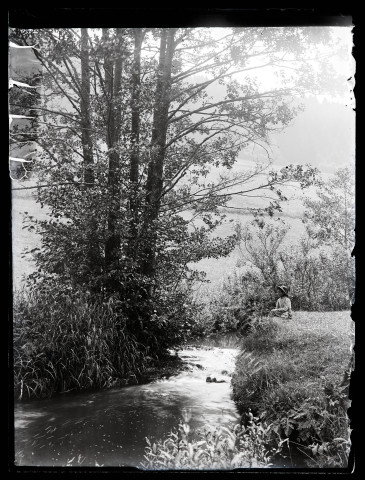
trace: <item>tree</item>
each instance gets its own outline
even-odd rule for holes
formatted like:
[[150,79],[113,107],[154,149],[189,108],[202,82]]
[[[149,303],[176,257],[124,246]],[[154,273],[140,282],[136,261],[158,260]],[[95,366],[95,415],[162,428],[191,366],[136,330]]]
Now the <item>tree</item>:
[[[304,30],[258,31],[254,29],[232,30],[217,43],[209,31],[186,29],[162,29],[160,41],[159,62],[151,145],[154,149],[148,167],[146,202],[149,208],[145,230],[149,230],[161,212],[179,213],[183,210],[190,209],[206,219],[207,224],[212,221],[209,212],[217,213],[218,207],[226,203],[231,194],[244,195],[255,190],[272,189],[282,199],[278,184],[311,177],[314,170],[302,171],[291,169],[276,175],[272,171],[270,180],[256,188],[244,188],[251,178],[262,172],[261,166],[248,175],[232,175],[208,184],[205,179],[210,166],[231,168],[240,150],[252,142],[264,146],[270,132],[289,123],[295,114],[295,108],[290,108],[285,100],[285,95],[303,92],[304,84],[301,70],[295,86],[260,92],[253,80],[247,77],[242,85],[234,78],[234,74],[245,72],[251,68],[247,59],[250,55],[265,59],[265,63],[254,68],[260,68],[280,61],[285,63],[283,51],[289,49],[292,53],[298,46],[297,55],[301,56],[299,45],[307,38]],[[155,257],[154,243],[149,240],[144,265],[144,273],[153,277]],[[207,88],[219,83],[225,88],[225,96],[219,100],[208,97]],[[203,71],[207,79],[195,81],[195,77]],[[193,180],[188,184],[182,180],[193,173]]]
[[311,237],[325,244],[336,244],[341,247],[350,255],[354,246],[355,236],[355,191],[354,172],[348,167],[336,171],[333,177],[326,182],[322,182],[320,187],[316,192],[318,198],[314,199],[309,197],[305,198],[305,204],[306,210],[304,218],[304,222]]
[[[123,304],[132,327],[146,333],[157,330],[151,320],[154,310],[160,318],[174,311],[173,301],[194,279],[203,277],[188,268],[188,264],[202,258],[226,255],[233,249],[236,240],[234,235],[222,239],[212,237],[213,230],[225,219],[220,210],[233,195],[248,196],[257,194],[266,196],[268,213],[272,213],[285,198],[281,191],[281,186],[298,182],[304,188],[314,182],[317,170],[292,165],[277,171],[271,169],[270,159],[243,173],[230,173],[240,151],[249,145],[255,144],[267,152],[271,133],[288,125],[298,110],[290,104],[291,99],[309,89],[320,88],[321,73],[315,79],[306,58],[309,46],[327,41],[324,34],[311,43],[311,29],[303,28],[276,29],[228,28],[220,35],[211,29],[178,28],[168,29],[105,28],[101,30],[49,29],[13,32],[21,43],[36,43],[40,47],[36,54],[44,70],[43,78],[45,93],[39,111],[47,121],[40,129],[37,141],[42,151],[37,163],[41,184],[38,189],[38,202],[50,208],[50,221],[40,223],[43,244],[36,257],[39,269],[30,278],[35,281],[54,279],[73,288],[85,288],[101,295],[117,295]],[[249,72],[270,67],[281,75],[282,80],[278,87],[263,89]],[[223,90],[220,97],[213,97],[209,92],[216,84]],[[211,180],[208,173],[216,168],[226,172]],[[294,69],[285,68],[294,62],[299,66]],[[190,211],[190,219],[181,217]],[[162,322],[157,329],[161,336]]]
[[239,246],[241,257],[240,263],[246,260],[256,269],[262,277],[263,282],[266,287],[273,291],[279,284],[284,283],[283,274],[281,267],[281,256],[283,248],[283,241],[290,227],[282,221],[276,220],[277,224],[272,223],[268,223],[257,217],[251,223],[243,226],[239,224],[236,225],[236,231],[240,241]]
[[[335,172],[334,176],[327,181],[322,182],[320,188],[317,189],[317,199],[306,197],[305,202],[306,210],[303,220],[306,225],[307,231],[310,237],[318,242],[319,245],[324,245],[334,250],[337,254],[342,264],[341,270],[344,271],[347,277],[349,296],[353,300],[355,279],[354,264],[351,256],[355,241],[355,189],[354,174],[352,168],[346,167]],[[341,271],[337,273],[341,276]]]
[[129,244],[128,254],[136,261],[136,239],[138,232],[138,217],[139,201],[138,199],[140,167],[140,144],[141,118],[141,53],[143,40],[146,33],[146,29],[137,28],[133,29],[134,43],[134,49],[133,64],[131,74],[132,91],[131,94],[131,139],[132,145],[130,162],[129,177],[131,186],[129,198],[129,206],[131,214]]

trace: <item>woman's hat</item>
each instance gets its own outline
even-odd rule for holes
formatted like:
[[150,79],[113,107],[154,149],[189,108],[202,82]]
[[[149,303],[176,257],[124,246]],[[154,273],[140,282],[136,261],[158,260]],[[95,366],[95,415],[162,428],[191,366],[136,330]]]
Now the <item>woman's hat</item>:
[[288,287],[284,285],[279,285],[277,288],[281,290],[285,295],[288,295]]

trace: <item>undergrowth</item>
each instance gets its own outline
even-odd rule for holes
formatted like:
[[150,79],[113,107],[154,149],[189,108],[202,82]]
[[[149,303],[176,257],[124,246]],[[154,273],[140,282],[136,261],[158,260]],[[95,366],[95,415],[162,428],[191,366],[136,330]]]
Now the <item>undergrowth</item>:
[[183,412],[183,419],[175,431],[171,431],[164,440],[153,442],[146,437],[147,446],[145,452],[145,460],[141,465],[144,470],[227,470],[261,468],[267,468],[273,465],[270,462],[271,456],[281,450],[281,446],[270,450],[265,447],[269,430],[268,426],[252,415],[246,427],[238,424],[232,427],[206,425],[196,432],[192,431],[190,425],[191,413],[186,408]]
[[52,297],[43,298],[41,294],[35,292],[17,295],[14,301],[13,328],[14,380],[15,397],[18,401],[33,398],[49,397],[54,393],[76,390],[84,390],[109,387],[134,382],[152,360],[146,348],[136,341],[132,333],[127,330],[125,320],[120,312],[117,301],[112,298],[107,302],[93,301],[89,295],[73,295],[68,292]]

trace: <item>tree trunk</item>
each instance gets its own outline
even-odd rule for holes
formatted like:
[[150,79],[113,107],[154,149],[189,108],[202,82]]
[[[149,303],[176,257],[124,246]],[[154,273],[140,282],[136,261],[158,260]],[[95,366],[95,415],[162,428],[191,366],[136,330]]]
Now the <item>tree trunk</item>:
[[131,133],[132,149],[130,161],[130,166],[129,179],[131,184],[131,188],[129,198],[129,206],[131,215],[129,239],[129,254],[134,260],[137,256],[136,242],[138,230],[138,211],[139,207],[138,192],[140,154],[139,149],[140,127],[140,93],[141,81],[140,77],[141,71],[141,50],[145,32],[142,28],[133,28],[134,38],[134,54],[132,74],[132,87],[131,110]]
[[[85,189],[92,187],[94,183],[94,173],[93,168],[94,164],[92,139],[91,134],[90,103],[90,76],[89,53],[89,38],[87,28],[81,28],[81,93],[80,104],[81,116],[82,144],[84,163],[84,177]],[[92,212],[85,212],[88,216],[88,227],[87,234],[88,238],[87,255],[87,264],[90,271],[97,274],[100,273],[101,260],[98,241],[97,240],[97,229],[98,231],[97,221]]]
[[151,160],[148,166],[148,170],[146,186],[146,202],[144,222],[144,237],[145,245],[142,272],[152,280],[155,273],[156,249],[157,234],[155,223],[159,214],[163,184],[163,171],[165,155],[165,151],[168,123],[168,113],[170,102],[171,76],[172,64],[175,46],[174,41],[174,37],[176,29],[162,29],[160,44],[160,51],[157,83],[156,87],[151,144]]
[[[117,29],[116,40],[116,56],[115,60],[112,58],[110,50],[106,47],[104,60],[105,82],[105,92],[107,101],[106,124],[106,141],[109,152],[108,173],[108,183],[110,200],[107,222],[107,227],[108,235],[105,246],[105,265],[108,270],[118,264],[120,249],[120,234],[117,226],[120,209],[121,194],[120,181],[120,158],[118,152],[115,150],[120,136],[120,124],[121,120],[120,111],[116,97],[121,87],[122,63],[121,46],[122,48],[122,29]],[[108,29],[103,28],[103,38],[106,42],[110,39]]]
[[91,136],[90,104],[90,72],[89,59],[88,32],[86,28],[81,28],[81,119],[82,139],[82,143],[84,162],[84,182],[87,183],[93,184],[94,180],[93,163],[93,148]]

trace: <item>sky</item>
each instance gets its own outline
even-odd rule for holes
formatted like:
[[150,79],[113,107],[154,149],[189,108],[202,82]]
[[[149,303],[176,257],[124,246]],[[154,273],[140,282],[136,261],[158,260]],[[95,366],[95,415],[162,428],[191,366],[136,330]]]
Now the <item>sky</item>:
[[[329,58],[324,46],[322,54],[327,56],[337,75],[328,81],[327,92],[320,95],[308,94],[295,102],[304,106],[304,111],[299,113],[289,125],[281,132],[271,136],[270,149],[270,154],[277,166],[292,163],[301,164],[310,163],[326,174],[333,174],[337,168],[342,168],[355,163],[355,111],[356,103],[353,93],[355,82],[354,78],[356,70],[355,61],[351,53],[353,45],[352,27],[325,27],[315,27],[319,30],[324,28],[330,31],[333,39],[337,41],[337,48],[331,49]],[[259,82],[264,90],[270,90],[281,86],[272,69],[266,68],[253,71]],[[255,160],[263,154],[256,147],[243,150],[239,160]],[[218,85],[211,89],[212,96],[220,95],[220,89]],[[222,34],[224,29],[217,29],[217,35]],[[313,69],[317,70],[317,65],[313,62]],[[243,81],[243,79],[237,75],[237,79]]]
[[355,123],[356,117],[355,113],[356,103],[353,93],[355,82],[354,78],[356,70],[355,61],[351,53],[353,43],[351,27],[317,27],[321,28],[331,28],[334,37],[338,39],[339,45],[342,49],[342,56],[340,50],[332,52],[331,61],[339,77],[343,94],[309,95],[303,100],[306,109],[296,117],[288,128],[273,139],[274,156],[279,164],[283,164],[295,159],[295,163],[311,163],[325,173],[332,173],[338,168],[355,164]]

